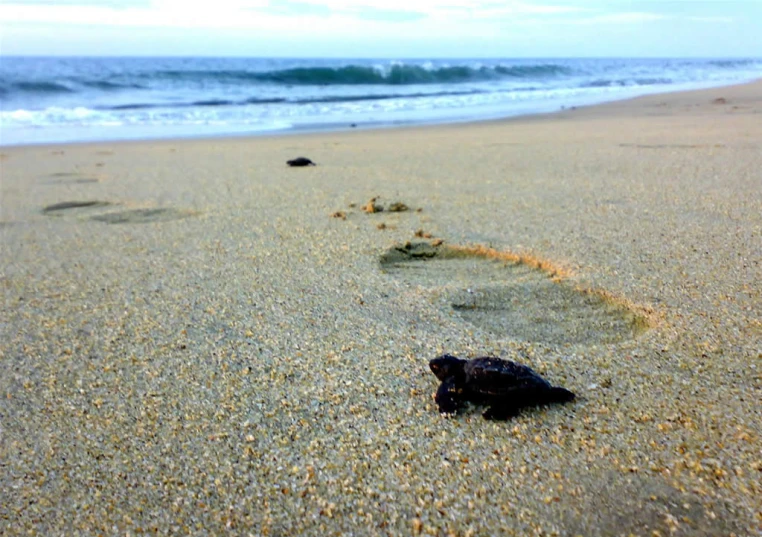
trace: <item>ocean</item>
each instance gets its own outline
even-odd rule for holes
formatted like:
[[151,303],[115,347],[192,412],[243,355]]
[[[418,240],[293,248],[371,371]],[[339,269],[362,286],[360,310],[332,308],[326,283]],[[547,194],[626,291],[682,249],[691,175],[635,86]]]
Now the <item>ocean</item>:
[[0,145],[279,133],[298,130],[345,129],[478,120],[548,112],[646,94],[727,85],[762,78],[762,59],[422,59],[416,60],[370,59],[18,57],[17,57],[0,58]]

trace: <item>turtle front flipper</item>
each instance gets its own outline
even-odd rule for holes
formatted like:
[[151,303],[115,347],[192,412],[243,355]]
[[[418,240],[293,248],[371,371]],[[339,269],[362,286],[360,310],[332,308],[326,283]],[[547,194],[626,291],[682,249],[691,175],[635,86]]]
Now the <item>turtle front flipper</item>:
[[454,378],[450,377],[442,382],[435,396],[435,402],[437,403],[440,413],[447,414],[452,414],[457,412],[461,404],[461,398],[462,388],[459,388]]
[[521,407],[513,404],[493,404],[482,414],[484,419],[498,421],[506,421],[518,415],[520,411]]

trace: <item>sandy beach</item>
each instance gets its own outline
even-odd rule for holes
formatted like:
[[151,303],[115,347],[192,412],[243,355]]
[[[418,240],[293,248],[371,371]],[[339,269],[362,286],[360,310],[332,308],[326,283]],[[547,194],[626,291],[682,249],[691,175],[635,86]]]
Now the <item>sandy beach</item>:
[[[0,215],[2,307],[0,350],[0,535],[290,535],[762,536],[762,81],[738,86],[646,97],[549,115],[483,123],[250,138],[1,147]],[[427,362],[444,352],[467,358],[490,355],[518,361],[578,395],[573,403],[527,410],[508,422],[485,421],[478,406],[450,418],[439,415],[433,397],[439,385]],[[289,169],[285,160],[309,156],[318,166]]]

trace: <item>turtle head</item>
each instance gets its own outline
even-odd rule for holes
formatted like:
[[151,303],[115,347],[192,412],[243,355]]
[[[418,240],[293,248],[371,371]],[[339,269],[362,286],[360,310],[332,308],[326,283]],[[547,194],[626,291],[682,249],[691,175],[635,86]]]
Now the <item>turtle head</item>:
[[440,381],[444,381],[453,376],[458,377],[462,375],[464,370],[464,365],[467,361],[451,355],[445,354],[430,361],[429,364],[431,370]]

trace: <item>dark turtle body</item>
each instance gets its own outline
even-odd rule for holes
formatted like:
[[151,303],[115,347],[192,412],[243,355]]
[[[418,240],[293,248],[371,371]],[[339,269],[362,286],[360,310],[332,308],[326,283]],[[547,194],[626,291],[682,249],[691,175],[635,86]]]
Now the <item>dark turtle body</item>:
[[446,354],[430,361],[430,367],[432,371],[442,383],[437,392],[435,399],[441,413],[456,413],[465,401],[490,406],[483,414],[485,419],[506,420],[517,415],[521,409],[525,407],[572,401],[576,397],[573,393],[563,388],[553,386],[529,367],[507,360],[491,357],[483,357],[470,360],[465,360]]
[[292,167],[317,166],[314,162],[309,159],[305,157],[298,157],[287,161],[287,164]]

